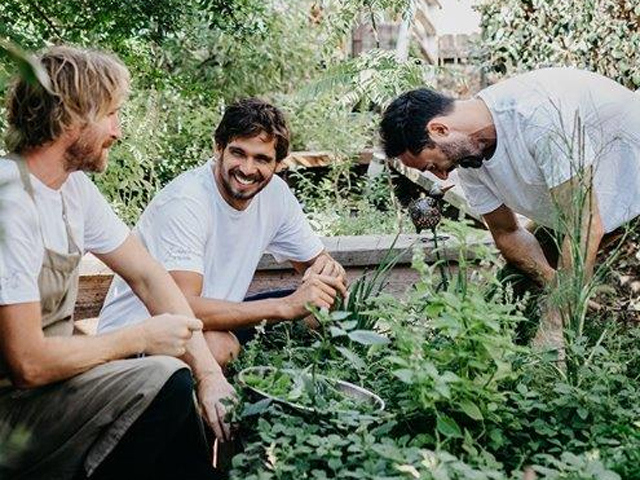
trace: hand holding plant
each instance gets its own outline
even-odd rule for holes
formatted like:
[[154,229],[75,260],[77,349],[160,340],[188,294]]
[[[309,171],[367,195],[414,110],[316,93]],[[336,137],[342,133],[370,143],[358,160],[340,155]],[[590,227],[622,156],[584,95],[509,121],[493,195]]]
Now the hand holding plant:
[[283,317],[290,319],[299,318],[307,315],[310,311],[308,307],[311,306],[321,309],[331,309],[336,301],[337,295],[346,295],[346,287],[343,281],[339,278],[327,275],[323,275],[315,273],[308,273],[301,284],[294,293],[282,299],[283,305]]
[[231,427],[225,419],[227,412],[227,406],[223,403],[226,401],[236,402],[236,393],[234,389],[222,375],[207,375],[197,380],[197,396],[202,410],[202,414],[207,423],[213,430],[216,437],[219,441],[227,441],[232,438]]
[[314,274],[330,276],[339,280],[344,284],[345,289],[339,293],[346,297],[347,276],[344,267],[327,253],[323,252],[318,256],[316,260],[305,272],[303,277],[303,281],[305,280]]
[[542,313],[539,327],[536,335],[533,340],[533,345],[538,348],[546,350],[551,350],[556,352],[557,356],[556,360],[558,367],[564,370],[566,353],[565,351],[564,328],[563,315],[560,308],[553,305],[548,298],[542,308]]

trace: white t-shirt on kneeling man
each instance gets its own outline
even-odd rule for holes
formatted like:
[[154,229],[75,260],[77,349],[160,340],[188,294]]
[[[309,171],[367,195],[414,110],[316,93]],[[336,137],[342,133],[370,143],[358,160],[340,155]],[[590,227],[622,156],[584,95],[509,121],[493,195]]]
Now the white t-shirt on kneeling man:
[[62,186],[57,190],[49,187],[30,174],[35,199],[35,203],[23,187],[17,164],[11,160],[0,158],[0,250],[0,305],[34,302],[40,301],[38,280],[46,248],[64,254],[69,253],[69,244],[63,216],[62,196],[66,204],[67,216],[75,243],[81,251],[102,254],[111,252],[121,245],[129,234],[129,229],[116,215],[91,180],[82,172],[72,172]]
[[481,215],[492,212],[502,204],[542,225],[564,231],[566,227],[550,194],[550,190],[584,173],[587,166],[592,166],[593,186],[605,232],[612,231],[640,214],[640,96],[609,79],[589,72],[570,68],[549,68],[526,73],[500,82],[478,93],[489,109],[495,123],[497,142],[495,154],[478,169],[459,168],[459,177],[471,207]]
[[[169,271],[190,271],[203,275],[202,297],[232,301],[243,301],[262,255],[266,252],[272,253],[278,262],[289,261],[307,262],[323,251],[323,244],[311,229],[298,202],[283,180],[276,175],[259,194],[255,196],[245,210],[239,211],[230,206],[220,194],[213,173],[213,159],[204,165],[180,175],[159,192],[146,209],[134,230],[152,255]],[[123,280],[115,276],[100,314],[99,331],[108,331],[130,324],[137,323],[149,317],[148,310]]]

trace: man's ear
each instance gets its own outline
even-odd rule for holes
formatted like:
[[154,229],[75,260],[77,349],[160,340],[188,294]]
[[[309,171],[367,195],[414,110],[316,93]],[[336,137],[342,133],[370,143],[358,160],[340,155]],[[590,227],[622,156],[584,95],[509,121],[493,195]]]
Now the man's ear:
[[436,139],[440,138],[444,138],[448,136],[450,132],[448,125],[443,121],[441,116],[433,119],[427,123],[426,129],[430,137]]
[[84,127],[88,126],[88,123],[81,124],[76,122],[70,126],[63,130],[59,136],[54,141],[62,141],[64,144],[69,145],[75,142],[79,137]]
[[224,149],[220,144],[216,143],[214,149],[214,154],[216,158],[216,159],[220,159],[224,150]]

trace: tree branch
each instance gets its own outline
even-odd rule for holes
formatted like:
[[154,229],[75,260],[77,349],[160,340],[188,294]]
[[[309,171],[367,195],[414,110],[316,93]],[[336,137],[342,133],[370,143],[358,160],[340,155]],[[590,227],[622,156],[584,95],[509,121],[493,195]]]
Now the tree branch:
[[27,0],[27,3],[31,9],[35,11],[38,16],[46,23],[49,29],[58,40],[63,40],[63,37],[61,33],[58,28],[47,16],[40,8],[38,5],[31,0]]

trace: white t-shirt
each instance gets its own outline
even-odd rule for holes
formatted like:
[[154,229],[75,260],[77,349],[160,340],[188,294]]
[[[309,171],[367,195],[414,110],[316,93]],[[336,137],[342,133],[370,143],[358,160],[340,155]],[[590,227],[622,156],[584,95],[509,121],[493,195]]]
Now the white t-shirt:
[[587,165],[592,165],[594,174],[593,183],[605,231],[609,232],[640,214],[640,96],[609,79],[589,72],[567,68],[550,68],[523,74],[501,82],[477,93],[492,113],[497,135],[496,153],[478,169],[458,168],[463,188],[472,208],[480,214],[487,214],[503,204],[540,224],[553,228],[561,228],[549,190],[577,175]]
[[[260,259],[265,252],[272,253],[278,262],[289,260],[305,262],[317,256],[323,249],[323,244],[312,231],[299,204],[283,180],[276,175],[259,194],[255,196],[245,210],[239,211],[230,206],[220,194],[213,173],[213,160],[202,166],[181,174],[156,195],[144,212],[134,230],[152,255],[169,271],[180,270],[196,272],[203,276],[202,297],[233,301],[243,301]],[[99,331],[108,331],[125,325],[139,322],[149,317],[148,310],[122,279],[115,276],[100,315]]]
[[82,172],[73,172],[58,190],[51,189],[34,176],[30,176],[35,198],[35,204],[22,185],[17,165],[14,161],[0,158],[0,230],[2,234],[0,241],[0,305],[40,301],[38,280],[44,257],[43,237],[47,248],[60,253],[69,253],[69,245],[64,221],[62,215],[62,195],[65,201],[68,219],[75,242],[82,252],[109,253],[122,244],[129,234],[129,229],[116,215],[90,179]]

